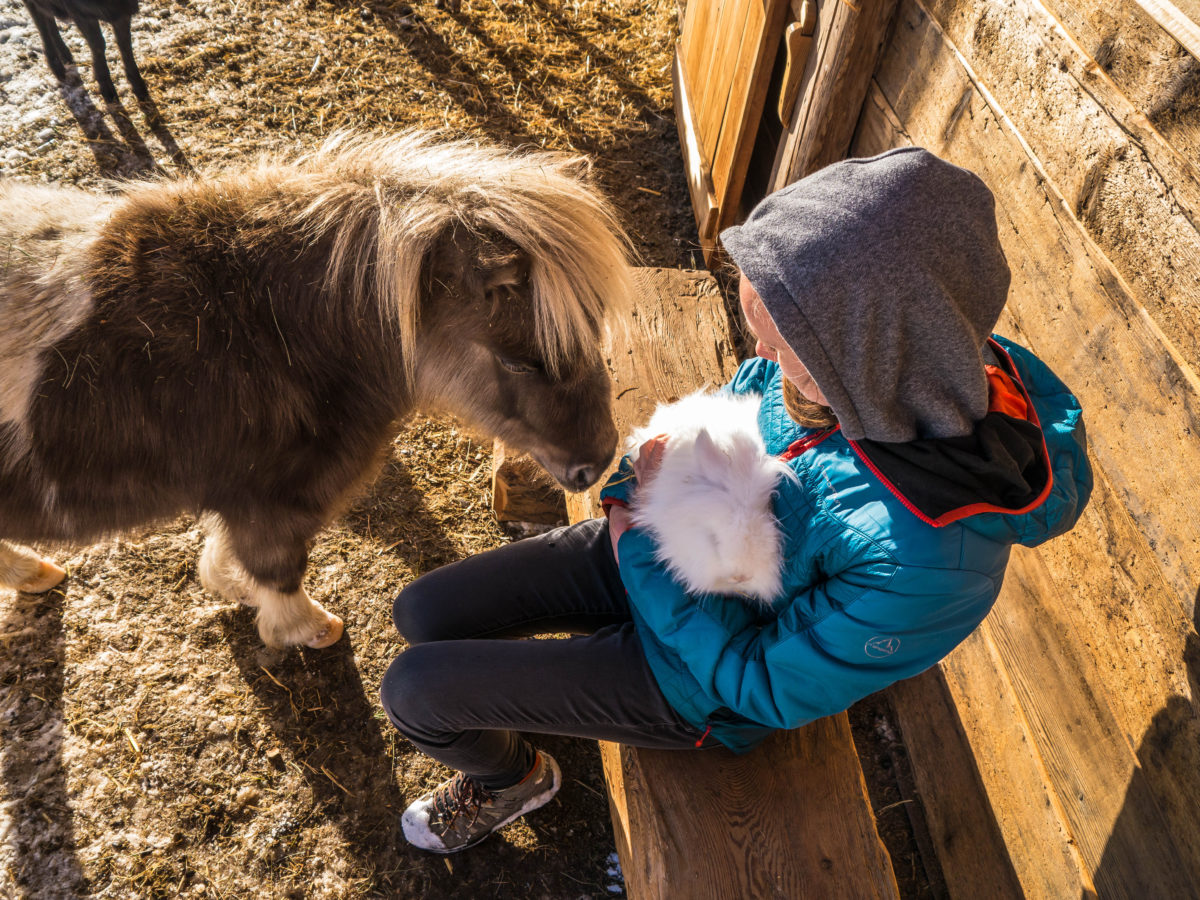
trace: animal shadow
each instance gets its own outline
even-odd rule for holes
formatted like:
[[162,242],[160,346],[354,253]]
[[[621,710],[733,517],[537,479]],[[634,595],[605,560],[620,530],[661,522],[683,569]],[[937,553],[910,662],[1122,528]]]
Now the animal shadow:
[[243,680],[255,695],[265,721],[285,751],[277,766],[292,765],[303,774],[312,793],[315,812],[338,827],[349,849],[380,885],[388,882],[388,873],[398,871],[404,859],[397,844],[396,826],[402,806],[382,728],[388,725],[369,701],[356,664],[350,627],[339,642],[324,650],[274,651],[264,648],[252,623],[252,611],[247,609],[223,619],[226,640]]
[[[1188,851],[1188,836],[1173,834],[1172,819],[1191,822],[1200,799],[1200,637],[1194,629],[1186,636],[1183,659],[1188,681],[1188,693],[1171,696],[1163,708],[1154,715],[1136,750],[1139,763],[1127,788],[1123,808],[1114,825],[1094,877],[1099,897],[1122,895],[1134,887],[1129,881],[1130,875],[1137,872],[1140,863],[1135,849],[1148,839],[1165,846],[1161,848],[1181,863],[1175,897],[1200,900],[1200,880],[1195,880],[1200,868],[1200,862]],[[1162,817],[1153,835],[1146,835],[1145,808],[1157,805]],[[1193,609],[1195,624],[1200,628],[1200,594],[1198,590]],[[1187,828],[1194,843],[1196,828]]]
[[[160,171],[159,165],[138,128],[120,101],[105,105],[117,133],[109,127],[104,114],[95,105],[78,72],[72,67],[59,86],[59,93],[83,134],[84,142],[92,153],[98,169],[105,175],[127,178],[149,175]],[[193,167],[152,99],[146,99],[138,104],[151,133],[163,148],[170,160],[180,172],[192,172]]]
[[0,802],[10,823],[0,880],[0,895],[29,900],[45,900],[46,868],[53,870],[60,897],[87,896],[87,887],[77,852],[63,753],[64,723],[63,705],[65,642],[62,622],[64,596],[61,590],[39,595],[17,594],[0,626]]

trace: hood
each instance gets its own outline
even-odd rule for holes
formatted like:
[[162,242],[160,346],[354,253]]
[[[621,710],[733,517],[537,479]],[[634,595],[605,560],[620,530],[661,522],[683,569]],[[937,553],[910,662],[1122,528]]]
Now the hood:
[[937,528],[955,521],[999,541],[1033,546],[1072,528],[1087,501],[1092,483],[1086,452],[1086,437],[1078,404],[1068,392],[1041,399],[1041,411],[1005,346],[993,339],[988,354],[997,364],[986,366],[989,398],[989,410],[969,435],[950,438],[926,438],[897,444],[866,439],[848,441],[861,459],[910,512]]
[[989,410],[989,390],[981,352],[1006,300],[1011,275],[997,237],[993,194],[976,175],[942,160],[921,148],[896,149],[875,157],[837,162],[763,199],[743,224],[722,231],[721,242],[759,295],[776,326],[824,392],[848,439],[897,443],[918,439],[970,436]]

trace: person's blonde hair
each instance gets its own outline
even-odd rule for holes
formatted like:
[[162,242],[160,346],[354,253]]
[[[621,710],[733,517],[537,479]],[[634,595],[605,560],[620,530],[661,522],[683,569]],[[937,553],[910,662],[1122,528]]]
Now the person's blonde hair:
[[838,419],[830,407],[804,397],[790,380],[784,375],[783,382],[783,400],[786,413],[798,424],[809,429],[821,429],[838,425]]

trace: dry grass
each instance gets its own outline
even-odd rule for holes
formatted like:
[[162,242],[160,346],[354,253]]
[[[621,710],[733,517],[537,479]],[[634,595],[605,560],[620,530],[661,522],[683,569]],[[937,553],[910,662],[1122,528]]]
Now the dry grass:
[[[548,808],[460,858],[443,861],[397,842],[396,816],[407,800],[446,774],[410,748],[383,719],[376,695],[381,674],[402,646],[390,624],[391,597],[420,572],[509,540],[491,514],[488,492],[490,445],[444,421],[418,418],[405,429],[379,482],[313,549],[309,588],[347,621],[347,638],[328,651],[270,652],[259,643],[250,614],[203,593],[194,574],[201,537],[191,520],[65,554],[72,573],[63,590],[40,598],[0,593],[0,895],[19,897],[609,897],[613,880],[606,872],[612,839],[595,745],[566,739],[547,742],[565,768],[565,788]],[[29,155],[7,157],[0,174],[90,184],[151,169],[209,168],[264,149],[313,144],[336,128],[432,127],[590,154],[647,264],[687,266],[698,260],[671,110],[669,67],[675,6],[663,0],[566,3],[470,0],[454,15],[428,4],[165,0],[135,18],[135,46],[161,117],[101,112],[81,89],[58,92],[38,53],[0,42],[0,103],[19,106],[20,116],[0,118],[0,145]],[[0,0],[0,19],[25,15],[16,0]],[[77,59],[88,58],[75,31],[66,30]],[[48,126],[57,133],[51,142],[35,136]]]

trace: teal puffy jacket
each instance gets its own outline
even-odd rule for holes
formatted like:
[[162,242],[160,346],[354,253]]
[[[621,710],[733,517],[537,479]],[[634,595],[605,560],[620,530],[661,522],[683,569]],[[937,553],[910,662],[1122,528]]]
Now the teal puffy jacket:
[[[689,595],[656,559],[653,538],[642,529],[630,528],[618,541],[620,571],[648,661],[666,698],[685,719],[735,751],[747,751],[774,729],[793,728],[844,709],[865,696],[926,669],[943,658],[981,623],[999,594],[1012,543],[1035,545],[1071,528],[1087,503],[1092,483],[1080,405],[1061,381],[1028,350],[997,337],[992,344],[1019,397],[1031,402],[1037,416],[1028,415],[1041,463],[1050,477],[1032,487],[1037,496],[1013,510],[990,502],[944,503],[930,513],[912,495],[884,472],[900,471],[918,495],[938,494],[938,465],[914,480],[910,471],[890,465],[884,451],[901,446],[848,442],[837,429],[816,433],[798,425],[786,414],[778,365],[760,358],[744,362],[726,390],[763,394],[758,423],[769,452],[789,457],[796,481],[781,481],[773,508],[784,537],[784,588],[766,613],[727,595]],[[628,457],[601,493],[607,503],[624,503],[635,486]]]

